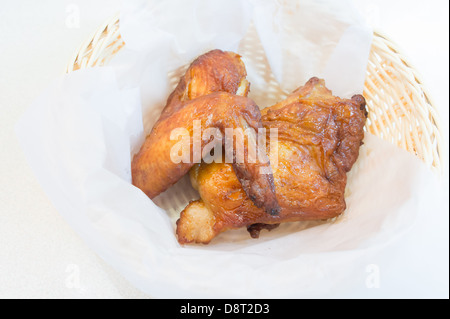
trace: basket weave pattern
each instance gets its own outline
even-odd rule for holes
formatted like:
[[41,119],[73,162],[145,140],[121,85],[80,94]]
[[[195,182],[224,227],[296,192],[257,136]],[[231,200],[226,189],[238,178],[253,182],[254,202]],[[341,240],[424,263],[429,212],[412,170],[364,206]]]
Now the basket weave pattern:
[[[385,36],[375,31],[366,74],[365,88],[363,94],[366,99],[369,111],[369,117],[365,127],[367,131],[388,141],[414,154],[424,161],[427,165],[442,174],[442,151],[443,144],[437,112],[416,71],[400,52],[393,42]],[[99,28],[79,49],[69,62],[66,71],[68,73],[83,68],[106,65],[125,44],[119,33],[119,17],[115,16]],[[272,93],[279,94],[278,98],[282,98],[283,93],[274,82]],[[173,74],[174,84],[178,80],[179,74]],[[244,42],[252,40],[247,37]]]

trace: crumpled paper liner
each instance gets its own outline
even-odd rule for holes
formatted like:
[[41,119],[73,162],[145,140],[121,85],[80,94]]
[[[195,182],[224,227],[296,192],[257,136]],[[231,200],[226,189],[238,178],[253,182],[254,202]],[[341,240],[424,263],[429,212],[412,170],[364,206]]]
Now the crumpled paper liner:
[[[174,232],[174,222],[187,201],[197,196],[186,178],[153,202],[130,183],[130,161],[157,117],[177,78],[192,59],[211,49],[234,50],[243,55],[252,85],[251,97],[263,108],[305,82],[312,75],[323,77],[335,94],[345,97],[362,91],[371,33],[346,1],[301,1],[294,5],[286,1],[228,1],[224,2],[171,0],[167,1],[125,1],[121,18],[121,30],[126,46],[108,67],[80,70],[56,80],[33,104],[17,125],[17,135],[30,164],[42,186],[57,209],[84,240],[106,261],[137,287],[155,297],[292,297],[357,296],[386,290],[369,290],[367,266],[381,267],[381,278],[393,278],[387,285],[391,294],[422,292],[425,285],[433,292],[446,291],[440,277],[448,262],[448,255],[442,254],[442,226],[439,222],[430,232],[424,226],[426,221],[447,218],[442,209],[442,199],[434,176],[413,156],[371,135],[367,135],[358,161],[350,173],[346,195],[348,208],[342,216],[330,222],[288,223],[271,232],[263,232],[258,240],[250,239],[245,230],[230,231],[221,235],[209,245],[178,245]],[[397,260],[398,252],[411,252],[408,238],[416,234],[422,236],[413,249],[424,257],[416,260],[412,252]],[[420,288],[404,290],[406,279],[396,286],[395,278],[413,278]],[[260,59],[250,55],[252,43],[259,47]],[[268,64],[271,73],[261,76],[261,61]],[[429,266],[428,277],[416,272]],[[259,38],[260,42],[248,42],[248,36]],[[444,257],[443,262],[423,263]]]

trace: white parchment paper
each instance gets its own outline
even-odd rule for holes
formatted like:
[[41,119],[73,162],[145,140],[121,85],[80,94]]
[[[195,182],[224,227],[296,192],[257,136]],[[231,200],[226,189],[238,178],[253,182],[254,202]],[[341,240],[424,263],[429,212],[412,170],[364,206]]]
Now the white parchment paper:
[[[245,230],[226,232],[208,246],[196,245],[181,247],[176,241],[173,222],[167,211],[153,202],[130,183],[130,160],[157,116],[173,86],[169,74],[183,67],[198,55],[215,48],[239,52],[243,39],[251,25],[256,29],[269,64],[281,88],[287,92],[303,84],[311,76],[323,77],[335,94],[346,97],[362,91],[371,37],[371,32],[347,1],[227,1],[185,0],[151,1],[132,0],[124,3],[121,19],[121,30],[126,46],[108,67],[80,70],[56,80],[33,104],[17,125],[17,134],[28,160],[44,190],[65,219],[98,254],[136,286],[155,297],[315,297],[422,294],[434,295],[448,291],[448,233],[443,225],[448,225],[448,216],[443,210],[443,198],[436,177],[415,157],[373,136],[367,135],[358,161],[350,173],[346,195],[348,208],[342,216],[333,222],[289,223],[271,232],[263,232],[258,240],[250,239]],[[256,85],[255,97],[263,86]],[[255,77],[249,68],[249,78]]]

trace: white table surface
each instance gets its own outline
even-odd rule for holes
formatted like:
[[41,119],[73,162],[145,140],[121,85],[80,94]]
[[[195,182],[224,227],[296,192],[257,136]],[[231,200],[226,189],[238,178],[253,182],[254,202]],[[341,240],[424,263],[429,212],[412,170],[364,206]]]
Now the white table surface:
[[[80,44],[90,36],[103,21],[118,11],[120,7],[120,0],[46,0],[37,1],[27,0],[10,1],[0,0],[0,196],[0,298],[147,298],[151,297],[134,288],[120,275],[97,256],[78,236],[61,217],[43,192],[25,160],[14,133],[14,126],[24,111],[50,82],[64,71],[67,62]],[[442,117],[446,142],[448,146],[449,80],[449,2],[445,0],[414,1],[410,0],[355,0],[357,6],[372,26],[382,31],[393,39],[419,71]],[[445,167],[448,175],[448,159]]]

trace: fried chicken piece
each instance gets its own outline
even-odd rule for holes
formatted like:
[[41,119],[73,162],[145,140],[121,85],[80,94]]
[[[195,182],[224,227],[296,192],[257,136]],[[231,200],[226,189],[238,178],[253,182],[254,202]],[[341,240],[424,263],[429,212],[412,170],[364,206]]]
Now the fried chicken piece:
[[[169,98],[158,120],[138,153],[134,157],[132,163],[132,183],[153,198],[170,187],[186,174],[194,164],[194,144],[192,139],[194,131],[194,121],[199,121],[201,130],[216,128],[225,136],[225,128],[257,129],[262,127],[260,108],[252,100],[246,97],[249,90],[245,67],[238,54],[215,50],[202,55],[192,63]],[[252,163],[246,160],[251,141],[247,139],[244,144],[244,161],[239,163],[234,155],[232,166],[244,191],[253,201],[257,207],[263,207],[269,214],[275,214],[279,211],[270,163],[259,161]],[[185,162],[172,161],[171,152],[179,141],[170,139],[175,129],[183,129],[189,134],[190,140],[189,150],[190,154],[189,161]],[[209,141],[200,140],[202,150]],[[265,168],[268,174],[260,174],[260,168]]]
[[260,230],[264,228],[270,229],[283,222],[327,219],[340,215],[346,208],[344,195],[347,179],[346,174],[356,161],[364,135],[363,129],[367,115],[364,98],[360,95],[356,95],[351,99],[343,99],[336,97],[326,88],[323,80],[312,78],[302,87],[296,90],[283,101],[262,111],[263,126],[268,129],[278,129],[278,140],[275,144],[278,151],[270,153],[270,141],[266,143],[270,156],[278,201],[281,207],[280,213],[276,216],[267,214],[255,206],[242,189],[230,165],[225,163],[199,164],[191,171],[191,180],[194,187],[199,191],[201,199],[190,203],[181,214],[177,224],[177,240],[182,244],[193,242],[206,244],[221,232],[231,229],[246,227],[253,237],[258,237]]

